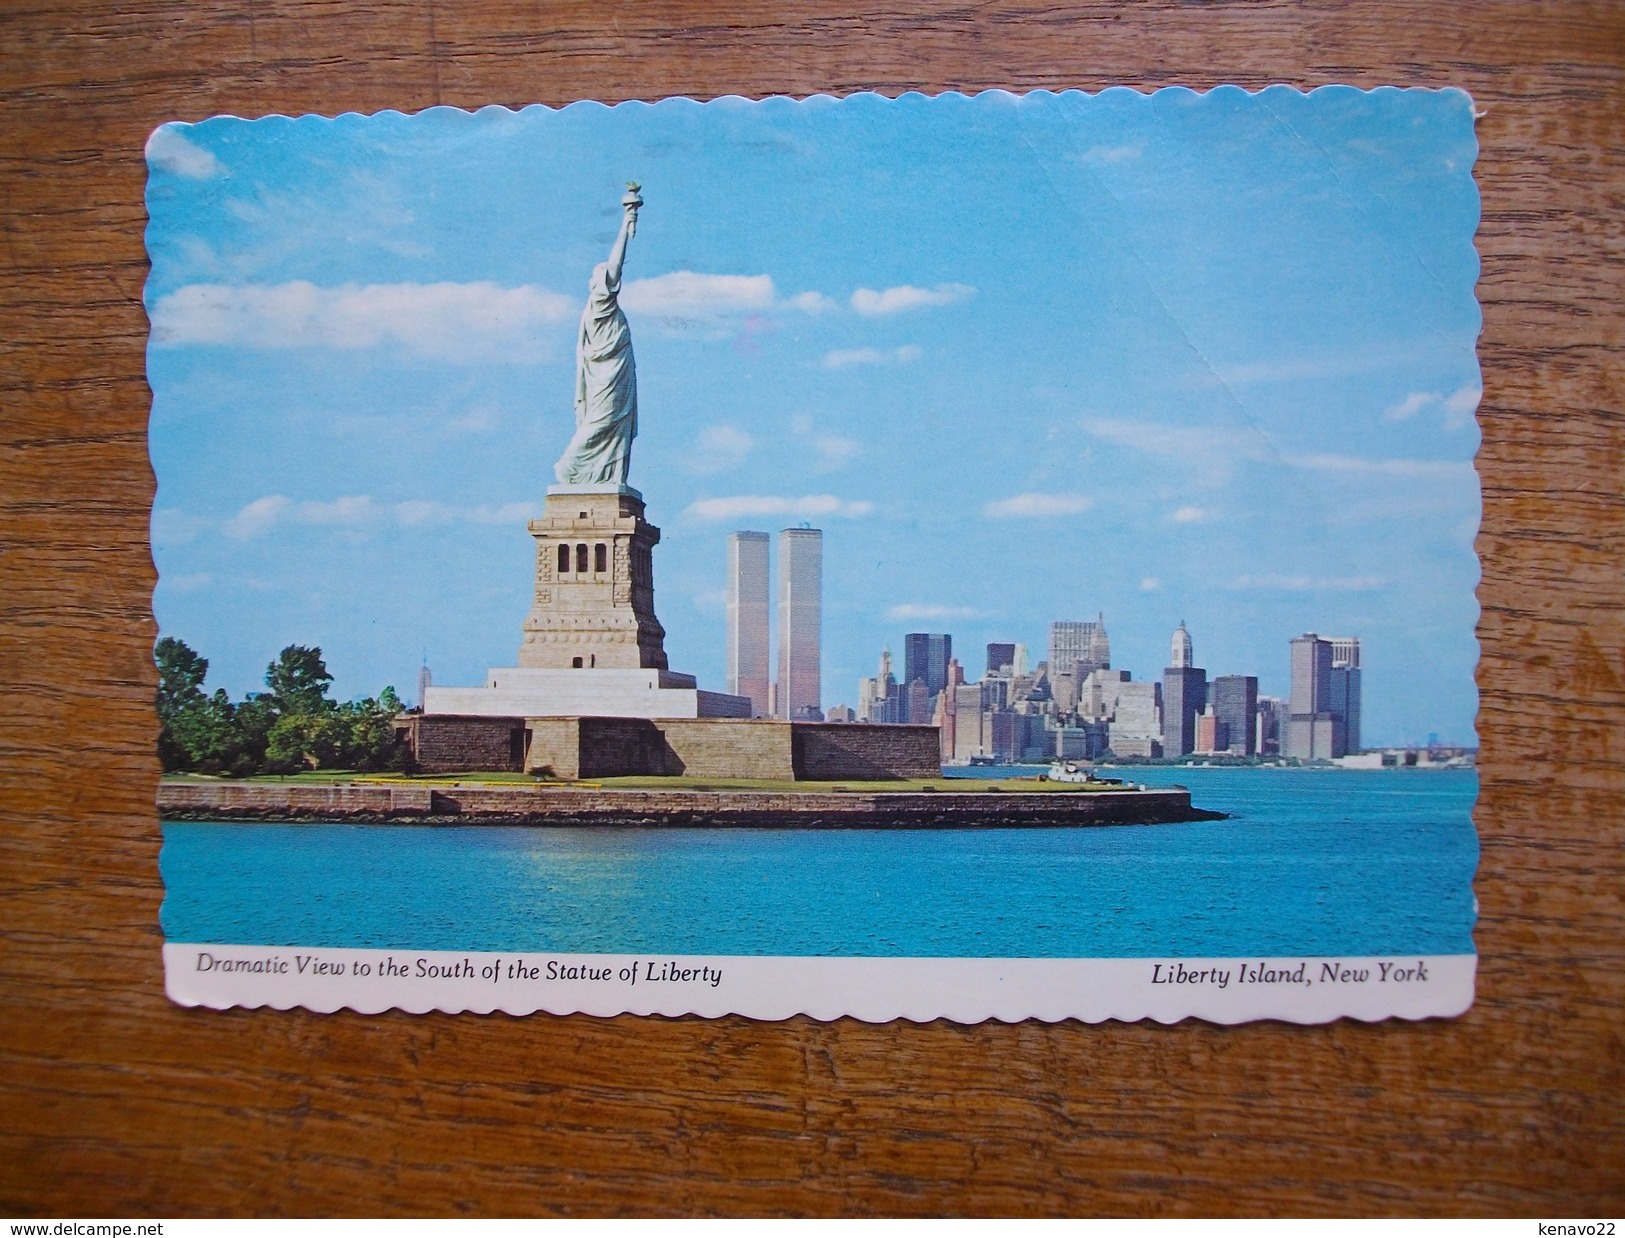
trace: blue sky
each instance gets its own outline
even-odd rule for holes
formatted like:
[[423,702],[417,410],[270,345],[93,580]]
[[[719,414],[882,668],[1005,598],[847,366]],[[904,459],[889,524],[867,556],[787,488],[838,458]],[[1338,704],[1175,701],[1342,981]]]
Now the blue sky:
[[1366,743],[1473,738],[1478,488],[1475,143],[1469,98],[1457,91],[1184,91],[643,103],[201,122],[164,126],[149,141],[151,452],[159,484],[153,517],[159,626],[211,659],[210,683],[240,696],[286,643],[320,644],[343,697],[412,687],[424,653],[439,684],[481,683],[486,666],[512,664],[530,589],[533,544],[526,530],[572,427],[573,334],[591,267],[608,253],[626,181],[640,180],[646,203],[625,269],[642,410],[630,477],[665,536],[656,553],[656,596],[672,666],[722,688],[726,533],[809,522],[825,531],[824,703],[851,702],[882,648],[914,630],[948,631],[973,678],[988,640],[1023,640],[1041,658],[1050,619],[1106,617],[1116,665],[1153,679],[1183,618],[1209,674],[1257,673],[1262,692],[1285,695],[1289,638],[1307,629],[1363,639]]

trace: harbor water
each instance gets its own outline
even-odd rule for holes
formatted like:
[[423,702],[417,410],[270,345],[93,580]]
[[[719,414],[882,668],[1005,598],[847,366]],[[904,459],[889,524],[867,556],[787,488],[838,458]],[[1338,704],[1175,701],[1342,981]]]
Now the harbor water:
[[[1199,957],[1471,953],[1475,907],[1471,884],[1479,852],[1470,814],[1478,790],[1475,771],[1151,767],[1118,772],[1133,782],[1188,785],[1195,805],[1232,814],[1227,820],[1163,825],[1001,830],[585,829],[169,822],[164,825],[162,923],[170,942],[574,953],[938,957]],[[955,776],[1009,776],[1009,769],[955,771]]]

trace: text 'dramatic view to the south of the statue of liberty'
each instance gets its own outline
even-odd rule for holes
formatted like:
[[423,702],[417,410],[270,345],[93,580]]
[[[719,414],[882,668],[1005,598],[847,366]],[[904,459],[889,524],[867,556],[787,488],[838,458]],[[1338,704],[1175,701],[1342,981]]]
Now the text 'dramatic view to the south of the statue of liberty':
[[1478,333],[1474,111],[1459,90],[1244,90],[781,98],[175,121],[147,142],[151,422],[166,990],[177,1003],[210,1007],[952,1020],[1415,1019],[1462,1013],[1473,1001]]

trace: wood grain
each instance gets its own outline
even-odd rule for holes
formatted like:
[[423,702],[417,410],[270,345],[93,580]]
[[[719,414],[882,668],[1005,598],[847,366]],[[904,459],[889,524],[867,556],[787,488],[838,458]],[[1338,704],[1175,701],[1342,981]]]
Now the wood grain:
[[[1621,811],[1625,651],[1621,594],[1622,9],[1610,4],[922,4],[843,11],[833,4],[529,3],[13,2],[0,15],[1,303],[0,502],[0,1210],[16,1215],[426,1213],[1619,1213],[1625,1209]],[[1480,104],[1484,337],[1481,728],[1480,1000],[1457,1022],[1312,1028],[902,1024],[201,1012],[168,1005],[160,986],[148,517],[154,486],[145,451],[143,139],[163,119],[659,96],[1224,83],[1462,85]]]

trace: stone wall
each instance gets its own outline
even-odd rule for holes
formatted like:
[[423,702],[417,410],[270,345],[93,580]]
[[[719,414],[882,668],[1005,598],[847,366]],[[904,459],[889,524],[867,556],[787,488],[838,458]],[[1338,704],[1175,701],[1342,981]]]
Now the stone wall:
[[788,780],[796,777],[792,756],[792,724],[773,720],[687,719],[659,721],[669,755],[663,774],[705,778],[738,778]]
[[189,819],[333,819],[404,820],[428,815],[433,807],[433,793],[430,787],[405,785],[333,785],[290,783],[176,783],[161,782],[157,801],[160,814]]
[[716,718],[650,719],[588,717],[504,718],[446,715],[413,715],[400,721],[419,770],[433,773],[486,770],[524,770],[567,781],[637,775],[816,781],[867,781],[937,777],[940,773],[939,735],[936,726],[881,726]]
[[956,792],[635,791],[540,785],[479,786],[337,785],[291,783],[163,782],[159,786],[158,809],[165,819],[215,821],[248,820],[614,826],[820,828],[1026,828],[1174,822],[1223,817],[1193,807],[1184,788],[1112,791]]
[[933,778],[941,775],[940,735],[938,727],[925,725],[874,725],[795,723],[793,727],[793,773],[796,780],[821,781],[862,781]]
[[580,718],[527,718],[527,727],[530,732],[530,743],[526,753],[524,769],[528,772],[572,781],[580,777],[579,761],[580,755],[579,728]]
[[663,775],[671,772],[669,752],[662,731],[669,723],[645,719],[584,717],[578,720],[578,777],[585,779],[641,775]]
[[514,718],[432,714],[428,715],[406,715],[397,721],[397,729],[411,749],[416,767],[421,771],[433,773],[468,771],[519,771],[524,765],[526,721],[521,718]]

